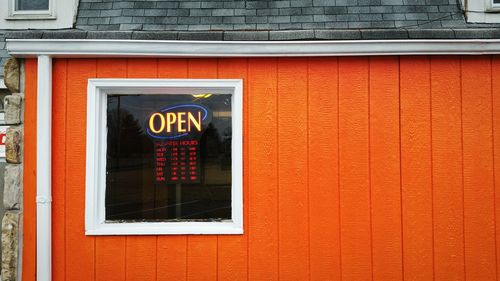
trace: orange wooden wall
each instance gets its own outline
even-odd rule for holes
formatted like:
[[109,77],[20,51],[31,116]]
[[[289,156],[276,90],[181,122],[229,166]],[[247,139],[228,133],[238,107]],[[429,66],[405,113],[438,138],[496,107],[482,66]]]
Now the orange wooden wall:
[[[53,280],[91,281],[136,280],[264,280],[340,280],[347,281],[380,280],[464,280],[483,281],[496,280],[500,261],[500,179],[500,57],[479,56],[459,57],[420,57],[380,57],[283,59],[55,59],[53,78]],[[244,78],[244,235],[88,237],[84,235],[84,209],[86,98],[87,79],[97,77],[148,78]],[[36,61],[29,59],[26,64],[25,167],[23,281],[35,280],[35,191]]]

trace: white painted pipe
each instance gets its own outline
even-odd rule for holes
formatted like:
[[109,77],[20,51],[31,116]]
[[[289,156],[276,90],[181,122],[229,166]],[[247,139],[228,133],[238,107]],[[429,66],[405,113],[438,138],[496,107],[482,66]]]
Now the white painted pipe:
[[36,202],[37,206],[36,211],[36,220],[37,224],[36,237],[36,281],[51,281],[52,269],[51,265],[52,259],[51,245],[52,245],[51,225],[52,221],[51,212],[51,141],[52,101],[52,57],[45,55],[39,55],[38,60],[37,101],[37,153]]

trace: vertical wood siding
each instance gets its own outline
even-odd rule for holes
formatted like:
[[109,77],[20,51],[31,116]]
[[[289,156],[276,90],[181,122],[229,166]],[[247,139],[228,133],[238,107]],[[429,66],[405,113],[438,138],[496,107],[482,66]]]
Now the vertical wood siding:
[[[59,59],[54,60],[53,90],[53,280],[117,280],[187,280],[191,281],[230,280],[338,280],[349,281],[378,280],[497,280],[500,249],[500,119],[500,58],[487,56],[464,57],[442,56],[403,57],[214,59]],[[244,80],[244,235],[168,236],[119,236],[97,237],[84,235],[86,96],[87,78],[239,78]],[[26,60],[23,281],[35,281],[35,271],[36,60]]]

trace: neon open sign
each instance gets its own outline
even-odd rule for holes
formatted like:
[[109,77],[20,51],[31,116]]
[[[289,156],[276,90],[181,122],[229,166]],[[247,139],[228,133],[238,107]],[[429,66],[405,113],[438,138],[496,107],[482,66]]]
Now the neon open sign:
[[207,127],[211,120],[211,112],[204,106],[196,104],[181,104],[167,107],[153,113],[147,118],[146,131],[150,137],[161,140],[176,139],[191,135],[195,135],[199,134]]

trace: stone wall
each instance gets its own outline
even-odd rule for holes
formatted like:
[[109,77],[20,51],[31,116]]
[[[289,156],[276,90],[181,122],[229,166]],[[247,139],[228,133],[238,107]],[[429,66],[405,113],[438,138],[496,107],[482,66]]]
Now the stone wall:
[[20,69],[18,61],[12,58],[7,61],[4,68],[5,80],[5,84],[12,94],[5,97],[5,123],[11,127],[7,130],[6,143],[6,163],[4,178],[4,186],[3,203],[5,210],[5,214],[2,220],[2,233],[1,237],[2,249],[1,276],[3,281],[15,281],[20,280],[19,271],[21,262],[20,257],[20,245],[22,232],[21,229],[22,215],[23,167],[22,163],[23,157],[23,126],[22,122],[23,110],[23,94],[19,93],[20,89]]

